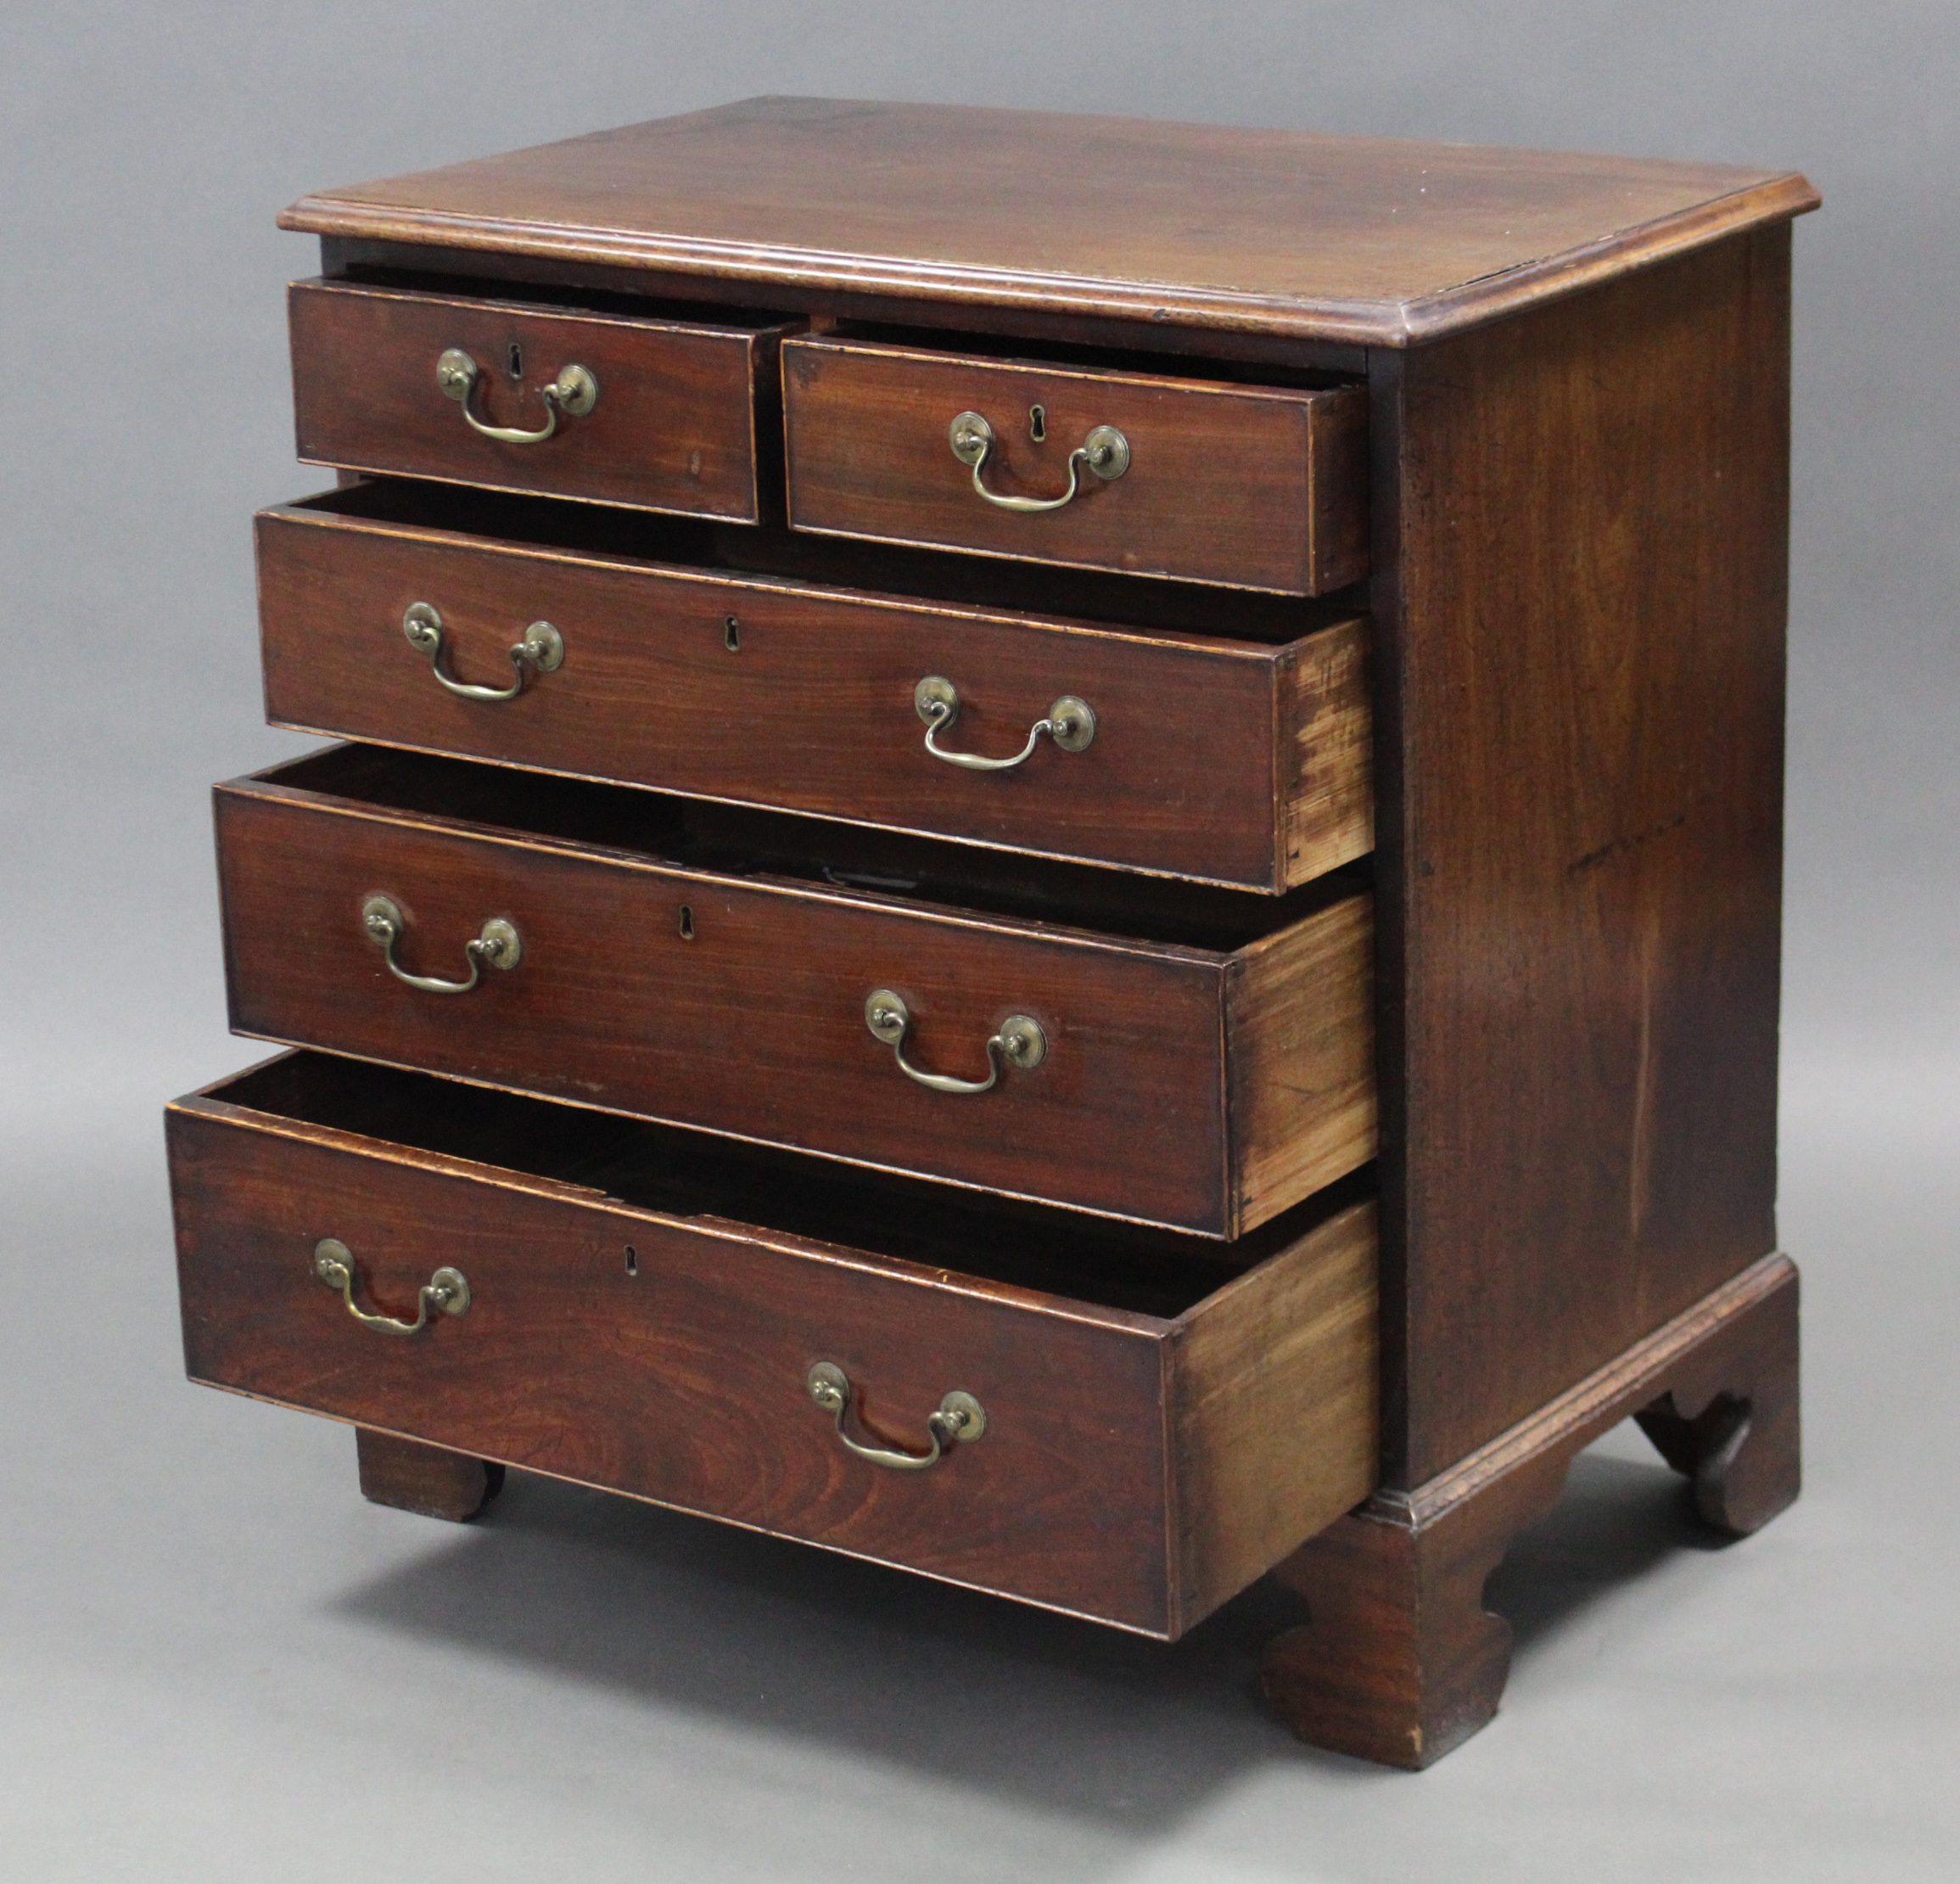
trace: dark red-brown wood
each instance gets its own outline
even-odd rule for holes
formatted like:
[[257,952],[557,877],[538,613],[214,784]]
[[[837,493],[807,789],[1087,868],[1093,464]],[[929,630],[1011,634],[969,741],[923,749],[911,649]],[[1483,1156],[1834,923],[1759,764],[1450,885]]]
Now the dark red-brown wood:
[[932,104],[766,97],[305,198],[282,216],[282,226],[328,236],[630,266],[646,275],[732,280],[760,296],[785,285],[939,303],[941,325],[973,305],[1126,317],[1141,328],[1190,326],[1401,347],[1505,314],[1737,231],[1815,208],[1817,193],[1795,174],[1716,165]]
[[[372,493],[261,513],[257,523],[260,607],[268,715],[277,724],[475,757],[1275,892],[1363,855],[1372,843],[1364,621],[1297,622],[1297,637],[1276,642],[906,597],[503,538],[490,519],[476,532],[417,524],[413,502]],[[929,674],[949,677],[960,692],[960,719],[941,742],[955,751],[1011,755],[1059,696],[1085,698],[1098,717],[1095,743],[1074,754],[1045,740],[1011,773],[960,770],[927,752],[913,690]],[[401,631],[403,611],[420,600],[441,614],[448,672],[482,686],[511,685],[510,649],[534,620],[550,620],[564,636],[565,662],[507,703],[460,699],[441,687]],[[1234,628],[1234,605],[1220,603],[1218,627]]]
[[[552,1109],[507,1099],[488,1107],[478,1163],[255,1107],[277,1067],[205,1095],[179,1102],[168,1116],[188,1369],[194,1379],[316,1410],[464,1455],[460,1464],[361,1438],[371,1496],[456,1517],[484,1458],[595,1483],[1160,1635],[1178,1634],[1367,1491],[1373,1477],[1373,1210],[1355,1204],[1280,1243],[1258,1268],[1164,1318],[957,1273],[958,1248],[909,1262],[740,1221],[768,1193],[769,1173],[730,1186],[724,1210],[681,1214],[619,1204],[596,1188],[486,1161],[524,1153],[524,1115]],[[858,1399],[848,1429],[869,1444],[924,1452],[927,1415],[955,1388],[980,1400],[987,1430],[924,1472],[889,1471],[849,1454],[805,1384],[820,1360],[843,1367]],[[461,1270],[473,1292],[468,1310],[402,1337],[361,1327],[311,1272],[316,1242],[331,1235],[353,1252],[364,1309],[412,1319],[418,1291],[439,1262]],[[992,1235],[1011,1248],[1016,1225],[1008,1219]]]
[[[973,356],[814,335],[783,346],[788,520],[797,529],[1311,596],[1356,581],[1367,569],[1365,395],[1357,388],[1310,391]],[[1073,498],[1061,508],[1027,513],[993,505],[974,488],[974,470],[951,452],[949,426],[967,410],[986,418],[996,440],[980,473],[987,491],[1047,501],[1067,492],[1071,457],[1098,427],[1115,426],[1129,445],[1128,468],[1108,481],[1083,468]],[[1044,437],[1034,439],[1032,411],[1039,407]]]
[[1308,1598],[1311,1621],[1269,1644],[1263,1673],[1268,1699],[1302,1737],[1314,1744],[1395,1766],[1425,1768],[1487,1724],[1496,1713],[1509,1668],[1509,1625],[1483,1606],[1484,1585],[1518,1533],[1555,1505],[1572,1459],[1588,1443],[1635,1412],[1672,1463],[1690,1477],[1700,1515],[1733,1537],[1757,1530],[1795,1500],[1800,1488],[1797,1272],[1785,1257],[1765,1259],[1509,1432],[1411,1493],[1380,1492],[1281,1564],[1275,1574]]
[[[1368,897],[1331,884],[1308,912],[1271,900],[1230,898],[1244,940],[1212,948],[957,910],[868,890],[686,866],[658,828],[662,801],[586,791],[576,833],[564,837],[400,807],[406,781],[427,779],[432,762],[350,749],[220,788],[216,802],[232,1023],[238,1032],[417,1068],[1215,1236],[1238,1235],[1367,1161],[1375,1150]],[[926,1071],[972,1080],[988,1074],[987,1041],[1011,1014],[1031,1015],[1047,1033],[1047,1058],[977,1096],[934,1092],[909,1079],[865,1023],[866,998],[881,987],[898,992],[914,1016],[906,1055]],[[398,955],[407,973],[454,980],[466,977],[465,945],[494,917],[516,925],[524,959],[462,996],[418,991],[394,979],[361,921],[365,900],[390,896],[407,918]],[[486,817],[528,816],[525,788],[493,772],[451,766],[438,777]],[[1256,1019],[1274,1000],[1308,1005],[1313,1024],[1266,1035]],[[601,813],[645,821],[636,839],[596,822]],[[1261,938],[1280,926],[1293,945],[1274,956]]]
[[[1274,1698],[1309,1738],[1397,1763],[1424,1763],[1489,1716],[1509,1649],[1480,1592],[1507,1539],[1554,1497],[1571,1451],[1604,1421],[1633,1411],[1717,1523],[1747,1530],[1795,1491],[1795,1289],[1772,1248],[1790,217],[1817,198],[1790,174],[926,107],[768,99],[305,200],[285,221],[325,236],[328,272],[402,289],[453,269],[568,305],[591,291],[707,302],[800,311],[833,354],[871,341],[1000,362],[1046,356],[1106,392],[1108,372],[1305,388],[1366,373],[1379,805],[1384,1486],[1290,1564],[1315,1618],[1269,1658]],[[1130,1085],[1082,1093],[1080,1139],[1044,1130],[1044,1149],[1111,1195],[1197,1197],[1229,1231],[1302,1183],[1299,1058],[1347,1017],[1313,998],[1306,930],[1167,952],[1134,878],[1114,872],[1087,922],[1098,948],[1186,990],[1168,1004],[1135,983],[1116,1066]],[[1265,1507],[1295,1430],[1266,1400],[1271,1364],[1315,1309],[1253,1270],[1158,1347],[1160,1381],[1186,1369],[1202,1391],[1162,1390],[1163,1550],[1085,1568],[1168,1634],[1276,1551],[1309,1504]],[[451,973],[484,914],[479,863],[497,848],[613,874],[612,895],[572,894],[551,961],[638,904],[617,884],[695,885],[705,873],[580,847],[478,833],[412,921],[411,962]],[[731,1116],[809,1080],[752,1019],[781,984],[756,956],[714,987],[682,977],[690,1091],[733,1013],[736,1053],[706,1075]],[[277,859],[277,791],[255,785],[255,931],[333,967],[354,910],[315,908],[324,855]],[[675,959],[660,904],[637,956],[609,957],[532,1036],[572,1079],[605,1006]],[[1002,855],[976,849],[910,907],[840,891],[854,917],[1027,939],[974,910],[1003,885]],[[936,961],[921,1057],[977,1041],[1008,1003],[950,946]],[[437,1253],[434,1207],[402,1203],[391,1178],[373,1236],[404,1235],[379,1281],[400,1306]],[[564,1358],[542,1378],[562,1405],[504,1396],[520,1416],[604,1449],[619,1434],[574,1401],[585,1386]],[[875,1140],[891,1123],[867,1067],[824,1088],[837,1125]],[[879,548],[855,586],[928,605],[920,553]],[[500,792],[406,821],[436,858]],[[848,866],[911,882],[914,838],[878,831]],[[826,1235],[849,1244],[881,1180],[853,1169]],[[518,1190],[501,1177],[382,1152],[423,1180]],[[848,453],[885,421],[887,403],[860,401],[831,447]],[[372,987],[294,1007],[350,1028]],[[830,960],[799,933],[791,972],[815,988]],[[941,1367],[904,1382],[904,1406],[931,1405],[946,1384]],[[1189,956],[1207,956],[1226,995],[1190,997]],[[465,1458],[493,1457],[471,1415],[446,1435]],[[1156,1494],[1109,1494],[1117,1536]],[[1112,485],[1072,506],[1072,525],[1112,512]],[[497,676],[514,624],[474,642]],[[597,1112],[544,1107],[585,1132],[615,1125]],[[1154,552],[1132,541],[1102,546],[1118,569]],[[1087,1562],[1072,1533],[1054,1546],[1067,1575]],[[1206,1007],[1221,1045],[1194,1075]],[[273,1216],[307,1194],[266,1177]],[[428,1052],[406,1029],[371,1051]],[[969,552],[956,559],[1005,584],[1006,566]],[[812,894],[742,881],[741,897]],[[927,1251],[926,1287],[957,1287]],[[1213,1192],[1193,1174],[1232,1159]],[[1040,847],[1007,827],[983,842]]]
[[1394,1483],[1421,1483],[1618,1354],[1773,1247],[1789,428],[1789,229],[1753,233],[1431,347],[1378,358],[1375,377],[1377,716],[1385,1139],[1385,1310]]
[[389,1433],[357,1427],[356,1434],[359,1482],[363,1496],[372,1502],[452,1522],[464,1522],[478,1515],[502,1487],[506,1470],[501,1464]]
[[[567,311],[535,304],[303,281],[290,287],[288,302],[299,456],[307,462],[752,523],[759,519],[759,412],[768,428],[759,448],[775,457],[778,328],[695,323]],[[483,438],[437,384],[437,360],[451,347],[468,352],[480,368],[470,408],[485,424],[538,429],[550,416],[541,392],[568,363],[584,365],[598,380],[598,401],[586,416],[560,418],[555,435],[540,443],[512,444]],[[517,348],[522,378],[510,377],[511,349]]]

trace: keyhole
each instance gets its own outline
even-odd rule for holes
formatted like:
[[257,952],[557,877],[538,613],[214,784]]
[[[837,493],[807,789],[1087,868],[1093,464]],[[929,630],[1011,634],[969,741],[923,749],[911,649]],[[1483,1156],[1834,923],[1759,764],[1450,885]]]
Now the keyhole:
[[624,1249],[625,1274],[630,1276],[636,1276],[638,1273],[638,1259],[636,1248],[629,1243]]
[[513,380],[523,377],[523,356],[521,344],[512,341],[507,347],[507,368],[509,375]]
[[731,652],[740,651],[740,626],[738,618],[733,614],[725,618],[725,646]]
[[1037,443],[1044,441],[1046,435],[1046,419],[1044,407],[1039,404],[1031,406],[1029,418],[1031,437]]
[[691,906],[683,904],[679,910],[679,934],[682,939],[693,940],[695,934],[693,918]]

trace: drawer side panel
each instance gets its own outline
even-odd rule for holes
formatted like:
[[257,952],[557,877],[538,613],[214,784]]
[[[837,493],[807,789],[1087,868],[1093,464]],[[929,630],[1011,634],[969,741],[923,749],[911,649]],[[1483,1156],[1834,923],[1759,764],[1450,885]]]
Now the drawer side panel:
[[1228,999],[1228,1095],[1238,1228],[1243,1233],[1364,1163],[1376,1153],[1378,1112],[1373,1000],[1374,904],[1371,895],[1354,895],[1241,951],[1230,966]]
[[1283,854],[1280,861],[1281,882],[1295,887],[1369,853],[1374,846],[1374,791],[1369,625],[1358,618],[1296,645],[1281,681],[1279,793],[1282,802]]
[[1379,1438],[1377,1226],[1374,1203],[1352,1207],[1190,1313],[1173,1344],[1174,1469],[1178,1484],[1179,1629],[1189,1629],[1369,1494],[1378,1479]]

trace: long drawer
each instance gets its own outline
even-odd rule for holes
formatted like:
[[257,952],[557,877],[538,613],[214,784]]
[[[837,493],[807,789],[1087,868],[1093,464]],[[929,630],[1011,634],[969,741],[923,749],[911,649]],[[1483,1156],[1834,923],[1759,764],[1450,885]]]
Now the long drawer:
[[[865,592],[845,558],[802,552],[801,565],[831,580],[682,562],[731,552],[682,531],[605,527],[593,513],[480,497],[468,508],[429,486],[372,485],[261,513],[256,535],[266,691],[270,718],[289,726],[1275,892],[1362,855],[1373,844],[1364,620],[1253,598],[1180,597],[1182,618],[1212,619],[1220,632],[1067,616],[1070,583],[1042,609]],[[512,653],[541,622],[553,636],[548,662]],[[734,547],[753,562],[785,546],[759,538]],[[1121,609],[1106,589],[1080,601]]]
[[1367,402],[1364,389],[1251,386],[1168,374],[984,357],[927,347],[825,335],[791,339],[782,346],[788,514],[798,529],[1299,595],[1322,595],[1368,573]]
[[1135,1220],[1230,1238],[1263,1222],[1373,1156],[1375,1113],[1370,1005],[1371,898],[1343,872],[1278,899],[1133,878],[367,747],[345,746],[218,788],[216,807],[231,1016],[236,1029]]
[[[1369,1493],[1375,1476],[1376,1309],[1373,1205],[1342,1196],[1296,1211],[1223,1261],[1177,1237],[1123,1236],[1048,1212],[1000,1216],[895,1181],[838,1178],[666,1130],[315,1055],[293,1055],[176,1102],[168,1117],[187,1365],[195,1380],[776,1533],[1164,1637],[1176,1636]],[[359,1315],[425,1324],[411,1336],[361,1323]]]
[[299,457],[307,462],[747,522],[760,515],[764,454],[772,485],[778,389],[776,348],[787,328],[568,311],[533,303],[315,281],[294,283],[288,295]]

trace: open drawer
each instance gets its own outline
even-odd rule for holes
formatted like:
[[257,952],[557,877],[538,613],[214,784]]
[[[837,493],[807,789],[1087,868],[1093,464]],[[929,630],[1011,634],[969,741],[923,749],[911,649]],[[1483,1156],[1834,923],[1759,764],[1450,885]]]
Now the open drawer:
[[[435,1079],[304,1052],[284,1057],[175,1103],[168,1117],[187,1365],[193,1379],[502,1462],[630,1494],[1166,1638],[1180,1634],[1369,1493],[1376,1468],[1376,1283],[1374,1205],[1352,1180],[1232,1248],[1097,1225],[1050,1211],[972,1204],[908,1180],[878,1178]],[[423,1295],[439,1268],[462,1279],[468,1306],[450,1313]],[[358,1320],[359,1315],[424,1324],[409,1336]]]
[[779,399],[776,346],[797,325],[727,310],[708,321],[565,310],[535,302],[313,280],[292,284],[288,298],[299,457],[306,462],[753,523],[775,478],[775,439],[768,438],[766,471],[758,446],[759,429],[773,432]]
[[828,334],[791,338],[782,345],[788,515],[795,529],[1301,596],[1321,595],[1360,580],[1369,569],[1367,393],[1362,387],[1250,385],[1176,372],[994,357],[966,350]]
[[994,565],[753,529],[717,529],[598,508],[386,479],[262,512],[257,520],[259,592],[267,714],[277,723],[322,732],[1278,893],[1368,852],[1373,842],[1365,620],[1306,602]]
[[1281,898],[1138,878],[409,753],[344,745],[218,788],[216,809],[231,1019],[238,1031],[1224,1239],[1243,1234],[1369,1160],[1375,1147],[1371,897],[1359,871],[1335,872]]

